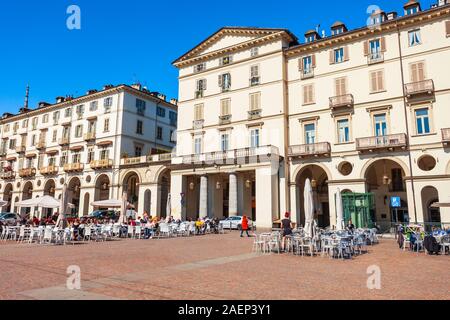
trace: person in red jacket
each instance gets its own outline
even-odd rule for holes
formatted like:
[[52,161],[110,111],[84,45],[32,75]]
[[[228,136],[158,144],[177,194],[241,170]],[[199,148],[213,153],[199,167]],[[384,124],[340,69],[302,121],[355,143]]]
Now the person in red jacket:
[[242,220],[241,231],[241,235],[239,236],[243,237],[243,233],[246,232],[247,236],[250,237],[248,230],[249,230],[248,220],[246,216],[243,216]]

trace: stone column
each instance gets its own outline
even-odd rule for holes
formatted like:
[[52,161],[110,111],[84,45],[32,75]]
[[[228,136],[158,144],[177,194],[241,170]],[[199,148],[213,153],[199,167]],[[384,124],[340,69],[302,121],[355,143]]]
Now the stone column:
[[200,218],[204,218],[204,217],[208,216],[208,180],[207,176],[203,176],[201,177],[200,188],[200,197],[199,212]]
[[229,216],[234,216],[238,215],[238,192],[237,181],[237,177],[236,173],[231,173],[229,177]]

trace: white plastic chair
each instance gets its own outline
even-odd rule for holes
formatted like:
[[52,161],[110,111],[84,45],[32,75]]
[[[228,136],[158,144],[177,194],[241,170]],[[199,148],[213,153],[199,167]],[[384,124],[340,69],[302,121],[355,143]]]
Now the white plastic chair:
[[133,238],[134,234],[134,227],[132,226],[128,226],[127,233],[127,235],[131,238]]
[[86,241],[90,241],[91,240],[92,230],[90,226],[85,226],[84,231],[84,237],[83,239],[85,242],[87,238],[88,240]]
[[135,229],[134,238],[137,239],[141,239],[142,233],[142,227],[140,226],[136,226]]
[[19,234],[17,238],[17,242],[23,242],[25,239],[25,226],[23,226],[25,225],[21,226],[19,230]]
[[47,241],[50,244],[52,242],[53,236],[53,231],[51,227],[48,227],[44,229],[44,231],[43,238],[41,243],[44,243],[44,245]]
[[163,236],[164,237],[170,237],[170,228],[168,224],[164,223],[163,223],[159,225],[159,237]]

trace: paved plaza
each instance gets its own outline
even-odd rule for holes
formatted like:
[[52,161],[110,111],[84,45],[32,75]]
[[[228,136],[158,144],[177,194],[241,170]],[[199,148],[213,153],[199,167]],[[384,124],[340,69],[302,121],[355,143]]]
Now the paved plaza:
[[[268,299],[285,300],[360,299],[446,299],[450,298],[449,256],[428,256],[423,253],[401,252],[393,239],[382,239],[378,245],[369,248],[368,253],[350,260],[334,260],[318,257],[301,257],[289,255],[258,255],[252,253],[253,239],[240,238],[236,232],[223,235],[211,235],[195,237],[154,240],[120,240],[103,243],[94,243],[63,246],[33,245],[0,242],[0,299],[140,299],[159,300],[176,299],[199,300],[241,300]],[[81,268],[81,290],[66,290],[67,267],[75,264]],[[381,290],[368,290],[367,285],[367,268],[374,265],[381,267]]]

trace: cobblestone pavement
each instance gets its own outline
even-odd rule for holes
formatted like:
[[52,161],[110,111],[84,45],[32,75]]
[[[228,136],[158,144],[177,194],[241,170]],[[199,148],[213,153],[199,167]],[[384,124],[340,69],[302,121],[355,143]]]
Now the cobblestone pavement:
[[[450,256],[428,256],[399,250],[394,240],[383,239],[379,245],[369,247],[368,253],[351,260],[334,260],[318,257],[302,257],[287,255],[262,255],[252,254],[252,239],[240,238],[236,232],[223,235],[211,235],[198,237],[154,240],[119,240],[109,242],[62,246],[45,246],[0,242],[0,299],[149,299],[226,300],[243,299],[250,300],[271,299],[284,300],[305,299],[310,300],[333,299],[450,299]],[[69,265],[76,265],[81,268],[82,290],[66,290],[67,276],[66,272]],[[367,268],[375,264],[381,268],[381,290],[368,290],[367,285]]]

